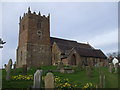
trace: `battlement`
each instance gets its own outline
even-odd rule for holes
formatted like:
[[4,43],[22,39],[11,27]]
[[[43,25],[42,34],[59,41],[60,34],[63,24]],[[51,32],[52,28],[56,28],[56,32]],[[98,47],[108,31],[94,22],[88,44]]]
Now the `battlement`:
[[23,14],[22,18],[20,15],[20,21],[25,18],[28,17],[32,16],[35,17],[44,18],[49,19],[50,15],[49,13],[48,16],[42,15],[41,16],[40,10],[37,14],[35,11],[33,12],[32,13],[29,6],[28,11],[28,12]]

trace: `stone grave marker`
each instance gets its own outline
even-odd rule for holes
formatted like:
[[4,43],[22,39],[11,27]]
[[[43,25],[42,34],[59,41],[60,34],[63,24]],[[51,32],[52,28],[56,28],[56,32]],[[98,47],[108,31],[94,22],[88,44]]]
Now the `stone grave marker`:
[[100,83],[100,88],[104,87],[103,86],[102,83],[103,85],[102,81],[102,77],[101,73],[99,77]]
[[33,83],[33,88],[41,88],[42,80],[42,72],[44,71],[40,70],[37,70],[34,75],[34,83],[33,81],[34,85]]
[[22,68],[22,74],[25,75],[27,74],[27,65],[23,65]]
[[58,64],[57,70],[61,69],[62,67],[63,69],[63,64],[61,60]]
[[8,65],[4,64],[5,69],[7,72],[7,66]]
[[13,69],[16,69],[16,61],[13,66]]
[[6,65],[6,69],[7,75],[6,76],[6,80],[10,80],[11,75],[10,77],[10,75],[12,66],[12,59],[10,59],[8,63],[8,65]]
[[104,74],[103,79],[103,88],[105,88],[105,80],[106,78]]
[[116,63],[114,67],[115,67],[115,72],[113,73],[117,73],[118,71],[119,63]]
[[30,67],[27,67],[27,71],[31,70],[30,69]]
[[45,77],[45,88],[49,89],[50,88],[54,88],[54,77],[53,73],[50,72],[49,71]]
[[90,66],[86,66],[86,75],[89,77],[93,76],[92,75],[92,70]]
[[112,73],[113,69],[113,64],[111,62],[109,65],[109,72]]

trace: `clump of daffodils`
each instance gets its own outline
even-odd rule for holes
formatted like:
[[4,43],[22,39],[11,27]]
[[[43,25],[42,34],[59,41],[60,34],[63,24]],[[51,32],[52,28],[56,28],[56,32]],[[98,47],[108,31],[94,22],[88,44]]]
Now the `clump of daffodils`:
[[33,80],[33,75],[15,75],[17,76],[12,76],[12,80]]
[[58,88],[74,88],[78,86],[76,84],[72,84],[69,80],[68,78],[63,78],[56,76],[55,77],[55,87]]
[[68,88],[82,88],[83,90],[87,88],[95,88],[95,85],[90,82],[91,83],[87,83],[84,85],[81,83],[73,82],[69,82],[71,81],[67,78],[64,78],[56,76],[55,77],[55,87],[58,88],[63,88],[61,89]]
[[83,89],[88,88],[95,88],[95,85],[91,83],[86,83],[83,87]]

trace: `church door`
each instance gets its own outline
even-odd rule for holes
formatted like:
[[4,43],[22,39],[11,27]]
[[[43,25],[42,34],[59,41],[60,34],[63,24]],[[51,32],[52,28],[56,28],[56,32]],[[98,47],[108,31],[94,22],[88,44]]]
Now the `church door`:
[[71,60],[71,65],[76,65],[76,57],[73,53]]

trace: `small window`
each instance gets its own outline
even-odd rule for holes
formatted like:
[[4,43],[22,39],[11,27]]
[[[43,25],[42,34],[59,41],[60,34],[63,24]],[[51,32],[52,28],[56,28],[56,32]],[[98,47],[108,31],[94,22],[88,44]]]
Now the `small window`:
[[20,60],[22,61],[22,52],[21,50]]
[[23,24],[23,27],[22,25],[24,31],[25,27]]

